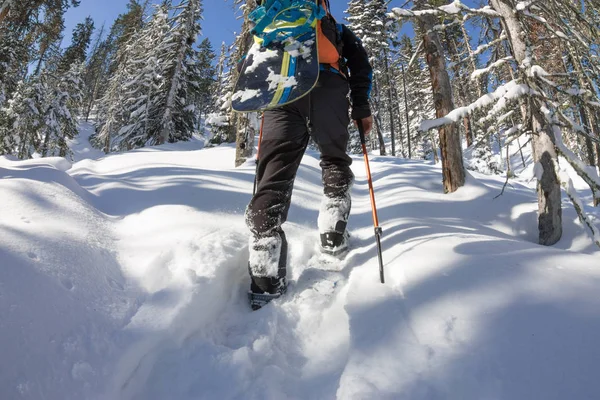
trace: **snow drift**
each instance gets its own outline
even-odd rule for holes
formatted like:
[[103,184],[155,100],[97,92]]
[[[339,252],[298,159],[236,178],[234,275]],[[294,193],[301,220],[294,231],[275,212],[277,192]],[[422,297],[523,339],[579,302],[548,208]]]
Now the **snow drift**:
[[[315,399],[594,399],[600,392],[595,366],[600,356],[596,341],[600,332],[599,255],[571,208],[564,207],[564,238],[553,248],[536,245],[536,200],[532,182],[514,181],[497,200],[504,179],[472,173],[466,186],[453,195],[443,195],[439,167],[424,162],[373,156],[371,165],[381,220],[387,283],[380,285],[368,192],[362,159],[354,158],[355,183],[350,228],[352,250],[340,264],[320,265],[316,256],[316,224],[321,195],[318,155],[308,152],[299,171],[286,230],[289,241],[290,293],[255,313],[246,305],[248,236],[242,216],[252,190],[253,162],[233,169],[234,149],[228,145],[204,150],[196,141],[108,156],[76,150],[75,165],[58,158],[21,161],[0,158],[0,352],[0,398],[7,399]],[[580,193],[590,215],[597,215],[584,191]]]

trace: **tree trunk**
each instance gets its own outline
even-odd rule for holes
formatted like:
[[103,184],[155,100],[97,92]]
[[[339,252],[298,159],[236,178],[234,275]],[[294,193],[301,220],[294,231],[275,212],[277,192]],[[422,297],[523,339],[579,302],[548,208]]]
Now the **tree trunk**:
[[388,97],[388,109],[390,125],[391,139],[391,146],[392,156],[396,156],[395,141],[394,116],[393,109],[392,86],[388,63],[388,52],[384,50],[384,64],[387,83],[388,89],[387,87]]
[[237,167],[241,165],[246,161],[248,157],[251,157],[253,152],[254,136],[255,136],[253,127],[250,127],[250,114],[245,114],[245,123],[243,128],[241,125],[241,115],[239,119],[240,122],[236,130],[236,151],[235,166]]
[[[473,102],[474,99],[470,99],[461,74],[457,44],[453,37],[446,30],[445,35],[447,45],[451,58],[454,64],[453,71],[454,76],[457,83],[458,97],[461,103],[460,106],[466,106]],[[471,121],[471,114],[469,114],[464,117],[462,121],[465,133],[465,137],[468,148],[473,144],[473,135]],[[470,52],[470,46],[466,43]],[[479,85],[479,81],[477,81],[477,85]]]
[[397,112],[399,120],[398,129],[399,147],[400,153],[403,158],[405,157],[404,144],[404,139],[402,123],[402,119],[400,111],[400,103],[399,94],[395,83],[393,87],[394,103],[397,107],[396,111],[392,106],[392,112]]
[[375,112],[373,116],[374,124],[377,135],[377,138],[379,142],[379,145],[380,155],[386,155],[386,151],[385,144],[383,137],[381,125],[381,121],[378,112]]
[[578,105],[581,122],[586,132],[585,143],[586,148],[587,152],[588,165],[595,167],[596,165],[593,142],[590,137],[591,133],[591,126],[587,117],[586,111],[583,105],[581,104]]
[[[443,118],[454,109],[450,80],[446,68],[443,50],[441,43],[434,27],[438,22],[434,16],[426,15],[419,18],[419,25],[424,34],[424,48],[432,82],[433,95],[437,118]],[[444,193],[454,192],[465,183],[465,171],[463,161],[461,140],[457,122],[439,128],[439,135],[443,174]],[[424,0],[420,0],[417,4],[427,4]]]
[[373,90],[372,88],[373,95],[371,99],[371,109],[372,111],[375,129],[379,143],[380,155],[386,155],[386,151],[385,144],[382,131],[382,122],[380,116],[380,105],[379,101],[380,95],[380,91],[378,81],[376,75],[373,78]]
[[405,111],[407,136],[408,154],[408,158],[411,159],[412,157],[411,134],[410,136],[410,123],[408,105],[406,85],[406,74],[404,64],[401,64],[403,79],[403,89],[404,95]]
[[[541,111],[541,106],[536,99],[530,98],[528,105],[531,109],[532,121],[532,141],[534,161],[542,168],[542,174],[538,178],[537,190],[538,194],[538,215],[539,243],[543,245],[552,245],[560,240],[562,233],[562,216],[560,183],[556,174],[556,167],[558,162],[555,147],[555,139],[552,130]],[[521,65],[527,55],[527,49],[524,40],[524,35],[510,0],[491,0],[492,7],[502,15],[505,28],[517,64]],[[527,82],[527,76],[522,72],[523,77]]]

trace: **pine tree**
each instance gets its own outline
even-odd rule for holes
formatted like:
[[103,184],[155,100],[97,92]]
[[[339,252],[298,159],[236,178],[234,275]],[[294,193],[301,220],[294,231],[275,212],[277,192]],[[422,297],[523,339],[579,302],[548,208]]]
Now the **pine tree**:
[[83,115],[87,123],[95,100],[97,99],[99,90],[101,86],[101,79],[105,76],[108,62],[108,42],[104,38],[104,24],[99,31],[85,68],[83,77],[84,87],[84,107]]
[[157,116],[161,114],[162,98],[160,94],[160,87],[163,83],[161,66],[164,61],[163,47],[155,45],[166,39],[171,28],[169,22],[169,10],[167,4],[158,7],[147,25],[134,36],[127,47],[129,55],[124,66],[127,76],[127,80],[122,86],[124,126],[119,130],[114,144],[118,149],[123,150],[142,147],[160,133],[161,121]]
[[205,119],[208,113],[214,110],[216,99],[215,93],[212,91],[216,81],[216,69],[213,65],[216,56],[209,41],[206,37],[198,47],[196,67],[197,72],[192,82],[197,88],[195,95],[191,100],[194,107],[197,119],[197,125],[200,127],[203,115]]
[[[129,0],[127,6],[127,12],[120,14],[111,27],[107,42],[111,44],[110,56],[114,59],[115,63],[119,63],[121,59],[117,57],[117,53],[124,54],[123,50],[127,45],[134,34],[144,26],[144,13],[146,9],[148,1],[146,0],[143,4],[138,0]],[[117,65],[113,65],[112,70],[116,69]]]
[[0,109],[12,95],[17,88],[19,82],[25,75],[28,56],[28,49],[23,46],[23,42],[10,33],[0,36]]
[[[23,38],[35,29],[38,21],[36,20],[42,15],[49,15],[57,12],[63,13],[71,6],[75,7],[80,4],[80,0],[37,0],[19,1],[9,0],[0,5],[0,26],[1,30],[8,29],[19,34]],[[35,35],[31,36],[33,40],[27,44],[31,44],[35,41]]]
[[79,114],[83,98],[83,82],[81,78],[84,66],[83,64],[73,64],[67,72],[59,75],[48,75],[47,89],[50,95],[44,106],[44,116],[43,123],[39,132],[40,137],[43,137],[43,142],[40,149],[42,156],[54,156],[67,157],[71,153],[67,142],[73,139],[78,133],[78,126],[77,115]]
[[384,116],[388,109],[386,102],[390,102],[388,87],[384,86],[388,80],[386,64],[389,66],[388,28],[387,6],[384,0],[354,0],[348,3],[347,15],[348,25],[361,40],[368,54],[373,70],[373,88],[371,98],[371,102],[376,132],[379,143],[380,154],[385,155],[386,151],[383,135],[383,131],[386,127],[384,123]]
[[31,157],[39,145],[39,138],[36,134],[37,128],[42,125],[44,97],[46,92],[46,88],[41,81],[39,77],[35,76],[27,81],[21,81],[15,90],[13,98],[9,101],[8,106],[4,111],[1,119],[3,123],[0,125],[1,149],[1,154],[12,154],[22,159]]
[[230,106],[231,87],[230,82],[232,78],[230,71],[226,71],[228,56],[228,48],[224,41],[221,46],[220,54],[216,69],[216,80],[213,86],[213,93],[215,93],[215,99],[213,108],[211,114],[207,120],[207,124],[211,126],[211,132],[212,134],[211,143],[215,144],[219,144],[227,140],[229,133],[233,128],[230,125],[230,117],[231,113]]
[[92,109],[92,104],[96,104],[96,131],[89,139],[94,146],[102,149],[107,153],[114,149],[112,145],[114,137],[125,124],[124,96],[123,86],[127,83],[130,77],[126,66],[128,59],[131,55],[129,43],[134,37],[135,33],[140,31],[144,25],[143,17],[146,1],[143,5],[137,0],[129,0],[126,13],[120,14],[111,27],[109,34],[103,45],[93,57],[98,58],[101,68],[97,80],[96,93],[87,108]]
[[84,115],[87,121],[94,106],[100,98],[104,97],[105,93],[108,89],[112,78],[117,72],[122,61],[126,59],[127,54],[126,47],[134,33],[142,29],[143,25],[143,16],[145,5],[140,4],[138,0],[130,0],[127,6],[127,12],[120,14],[110,28],[108,36],[105,40],[101,40],[102,34],[99,35],[98,43],[92,51],[86,68],[85,77],[86,97],[85,99],[86,107]]
[[[403,35],[400,39],[399,50],[402,59],[397,61],[404,64],[397,68],[401,71],[398,76],[402,79],[398,84],[397,90],[406,98],[399,104],[399,110],[402,117],[406,133],[405,137],[406,141],[405,146],[408,150],[409,157],[415,155],[420,158],[433,160],[437,157],[435,144],[429,132],[418,132],[421,121],[434,118],[435,112],[431,90],[427,89],[430,85],[430,79],[426,64],[419,58],[415,58],[412,64],[408,63],[413,57],[416,50],[410,37]],[[406,95],[403,93],[406,85]]]
[[189,84],[193,79],[195,59],[195,52],[193,48],[196,38],[200,31],[200,21],[202,10],[202,4],[200,0],[183,0],[177,7],[178,14],[172,19],[173,28],[171,33],[161,45],[164,52],[164,66],[162,72],[165,79],[159,94],[163,99],[159,107],[160,131],[154,133],[148,144],[159,144],[181,140],[186,140],[190,138],[194,129],[194,115],[189,108],[189,99],[194,97],[196,88]]
[[116,56],[122,60],[118,65],[117,69],[111,74],[106,88],[103,93],[102,97],[98,99],[97,114],[97,119],[95,133],[90,137],[90,141],[94,147],[103,149],[105,153],[109,153],[113,148],[113,138],[118,131],[124,126],[125,116],[125,110],[123,106],[125,100],[123,87],[128,81],[128,75],[125,66],[127,48],[123,48]]
[[47,55],[47,49],[52,46],[59,40],[63,24],[63,15],[69,7],[79,5],[79,0],[32,0],[28,1],[11,1],[3,3],[0,15],[0,108],[6,99],[10,99],[17,87],[17,83],[27,75],[29,64],[36,60],[38,61],[36,69],[37,73]]
[[64,73],[68,71],[73,64],[79,64],[85,61],[86,59],[87,50],[91,41],[91,37],[94,30],[94,23],[91,17],[87,17],[83,23],[78,23],[73,31],[71,43],[65,51],[59,67],[59,72]]
[[37,30],[38,54],[37,59],[37,65],[34,73],[38,76],[41,72],[42,66],[49,56],[49,52],[56,44],[61,42],[63,37],[62,33],[64,29],[64,11],[59,9],[60,10],[52,10],[52,12],[45,13],[43,23],[39,24]]

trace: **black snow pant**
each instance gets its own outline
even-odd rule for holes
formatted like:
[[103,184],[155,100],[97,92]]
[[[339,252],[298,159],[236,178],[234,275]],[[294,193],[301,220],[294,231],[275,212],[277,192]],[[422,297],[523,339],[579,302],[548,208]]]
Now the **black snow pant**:
[[[349,136],[348,130],[349,118],[348,84],[345,78],[333,72],[322,71],[317,85],[310,94],[290,104],[264,113],[263,137],[260,145],[257,175],[257,190],[246,211],[246,222],[253,235],[250,245],[250,261],[254,260],[252,252],[257,250],[253,244],[264,238],[277,236],[278,241],[286,242],[281,226],[286,220],[291,201],[294,180],[311,135],[318,146],[321,154],[322,181],[324,186],[324,197],[319,217],[319,229],[322,233],[327,230],[337,230],[344,231],[350,210],[350,191],[354,178],[350,168],[352,160],[346,153]],[[285,253],[279,257],[268,257],[272,260],[278,259],[279,271],[250,263],[250,273],[254,276],[262,276],[285,275]],[[287,248],[286,243],[281,243],[271,250],[281,249],[283,254]],[[326,213],[339,217],[340,221],[332,221],[332,217],[320,215]],[[255,257],[257,264],[266,257]]]

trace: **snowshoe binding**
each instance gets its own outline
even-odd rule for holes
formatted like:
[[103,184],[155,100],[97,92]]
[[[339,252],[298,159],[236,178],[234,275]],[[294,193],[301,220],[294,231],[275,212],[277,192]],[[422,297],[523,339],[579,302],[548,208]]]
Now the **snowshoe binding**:
[[347,230],[342,233],[335,231],[320,234],[321,243],[320,244],[320,249],[322,253],[331,256],[338,258],[342,258],[349,250],[348,244],[349,240],[349,234]]

